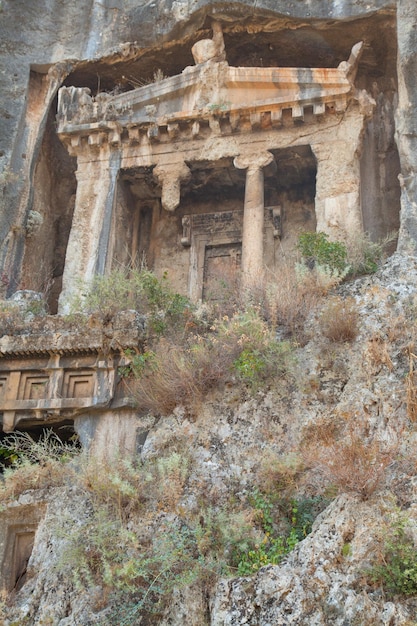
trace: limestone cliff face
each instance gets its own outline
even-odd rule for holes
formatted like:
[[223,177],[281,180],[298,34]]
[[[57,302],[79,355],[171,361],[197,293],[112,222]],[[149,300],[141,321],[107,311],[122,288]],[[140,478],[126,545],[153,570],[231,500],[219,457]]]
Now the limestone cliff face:
[[[359,315],[359,333],[353,343],[332,343],[317,331],[318,319],[310,319],[312,338],[296,355],[294,379],[276,379],[275,384],[243,400],[239,389],[233,385],[209,396],[194,418],[187,417],[181,409],[162,419],[149,419],[147,436],[140,453],[144,469],[138,488],[140,508],[135,512],[126,501],[128,543],[124,548],[123,537],[112,533],[110,544],[123,555],[110,562],[104,579],[79,579],[83,571],[81,556],[90,550],[93,560],[97,537],[94,525],[104,519],[95,517],[88,482],[101,480],[94,472],[81,486],[68,469],[64,486],[28,491],[1,513],[1,520],[16,529],[23,512],[37,532],[24,583],[1,609],[5,625],[18,624],[70,626],[137,624],[212,626],[261,626],[293,624],[297,626],[410,626],[415,623],[416,597],[387,596],[380,586],[371,584],[367,571],[375,562],[380,562],[390,524],[402,514],[415,537],[417,497],[415,475],[416,424],[408,420],[405,377],[409,369],[407,346],[415,325],[417,266],[415,260],[395,254],[375,276],[364,278],[341,288],[341,293],[354,299]],[[359,421],[365,415],[367,438],[381,446],[378,464],[371,463],[366,479],[379,476],[376,490],[360,483],[362,457],[346,457],[342,446],[328,449],[334,455],[333,476],[343,477],[339,494],[316,518],[311,532],[277,565],[267,565],[251,576],[212,577],[209,569],[205,577],[184,579],[161,610],[151,592],[164,568],[158,569],[144,587],[156,604],[154,614],[133,613],[122,622],[113,614],[118,607],[111,600],[106,582],[111,578],[111,569],[130,563],[136,542],[143,546],[145,557],[150,538],[166,525],[173,534],[184,511],[200,520],[202,547],[214,520],[209,514],[219,507],[229,510],[254,495],[254,478],[263,466],[264,481],[273,469],[273,458],[286,458],[291,451],[297,450],[304,429],[310,425],[348,419],[349,414]],[[147,475],[152,462],[173,451],[188,462],[189,472],[185,483],[176,472],[151,483]],[[237,530],[230,517],[220,528],[228,546]],[[178,575],[178,562],[168,573],[175,579]],[[387,464],[383,450],[392,450]],[[314,489],[314,474],[307,490]],[[120,480],[116,469],[111,481]],[[367,497],[360,497],[362,487]]]
[[[365,50],[356,85],[373,96],[376,105],[359,147],[362,175],[370,183],[362,192],[364,225],[381,236],[390,218],[378,222],[377,210],[389,213],[401,194],[399,251],[375,277],[361,280],[342,288],[342,295],[354,298],[360,315],[360,333],[352,345],[333,347],[316,332],[317,319],[310,319],[311,341],[298,349],[297,382],[241,400],[230,384],[223,394],[211,396],[194,421],[179,411],[164,420],[149,418],[148,433],[141,454],[144,464],[180,442],[192,460],[192,472],[179,504],[199,514],[198,488],[215,503],[248,497],[262,455],[282,455],[298,445],[302,428],[328,415],[366,414],[374,438],[385,443],[397,438],[399,457],[392,459],[377,492],[364,501],[356,495],[342,493],[317,518],[312,531],[280,565],[263,567],[254,576],[223,578],[209,588],[199,582],[174,590],[173,600],[158,619],[161,626],[241,626],[297,625],[302,626],[410,626],[416,622],[416,599],[389,599],[378,589],[364,583],[364,570],[382,551],[380,529],[396,511],[393,501],[406,512],[415,534],[417,500],[414,462],[399,462],[415,444],[415,426],[407,415],[405,378],[410,372],[408,341],[415,331],[417,274],[415,255],[417,248],[417,28],[416,0],[267,0],[226,3],[173,1],[95,0],[0,0],[0,295],[10,295],[20,286],[42,291],[52,287],[54,305],[59,294],[76,188],[76,164],[57,139],[55,124],[58,88],[63,85],[111,92],[149,80],[159,68],[172,77],[192,63],[191,46],[209,33],[213,16],[223,25],[227,53],[233,65],[316,67],[334,67],[347,58],[354,42],[365,40]],[[15,509],[28,510],[32,535],[40,521],[25,583],[2,610],[3,624],[78,626],[106,624],[105,585],[99,586],[94,597],[63,572],[61,560],[67,537],[58,527],[88,529],[91,519],[91,500],[86,490],[70,484],[65,488],[28,492],[9,508],[5,518],[10,527],[16,526]],[[139,536],[152,534],[151,522],[138,515],[131,524]],[[43,240],[32,237],[42,217],[47,228]],[[163,511],[152,523],[163,523],[166,516]],[[400,171],[401,193],[394,185]]]

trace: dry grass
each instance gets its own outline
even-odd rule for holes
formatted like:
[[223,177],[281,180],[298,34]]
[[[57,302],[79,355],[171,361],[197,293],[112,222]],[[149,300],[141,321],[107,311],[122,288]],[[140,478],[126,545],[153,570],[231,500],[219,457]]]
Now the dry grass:
[[78,471],[78,479],[83,487],[90,492],[96,507],[103,507],[114,517],[125,523],[135,514],[143,516],[153,508],[171,512],[175,510],[182,495],[188,476],[188,470],[190,463],[189,456],[184,453],[172,452],[168,455],[159,457],[142,465],[125,458],[112,458],[111,463],[102,459],[84,457],[84,462]]
[[409,362],[409,371],[405,379],[406,389],[406,394],[407,414],[411,422],[417,422],[417,373],[415,370],[415,361],[417,357],[414,352],[414,345],[410,345],[408,348]]
[[152,367],[133,383],[136,401],[139,409],[157,414],[168,415],[178,406],[186,408],[190,414],[195,414],[199,407],[205,394],[211,389],[227,378],[232,361],[239,354],[238,345],[235,350],[227,350],[227,346],[203,341],[203,344],[188,348],[162,341],[155,347],[155,358]]
[[332,341],[337,342],[350,342],[354,340],[358,333],[358,314],[354,300],[350,298],[344,299],[337,297],[333,297],[328,302],[321,312],[319,319],[320,328],[323,335]]
[[301,454],[305,464],[310,470],[310,479],[319,487],[336,486],[340,491],[357,494],[364,500],[370,497],[384,482],[387,468],[395,459],[399,450],[399,432],[394,440],[385,442],[370,434],[367,419],[363,416],[352,414],[345,414],[338,420],[330,418],[324,419],[319,423],[309,427],[304,434],[304,443],[301,448]]
[[257,480],[259,484],[264,492],[278,494],[282,497],[292,497],[297,490],[305,470],[303,462],[300,456],[295,455],[277,456],[271,453],[267,453],[263,457],[261,466],[257,474]]
[[59,487],[66,483],[71,474],[63,465],[57,461],[48,460],[42,465],[23,462],[13,468],[7,468],[4,473],[4,480],[0,485],[0,502],[4,504],[16,499],[23,493],[29,490],[36,489],[42,489],[52,487]]
[[381,368],[383,366],[387,367],[391,372],[393,368],[393,364],[389,354],[388,343],[380,335],[376,334],[367,342],[366,351],[367,358],[371,366],[374,373],[377,373]]
[[274,327],[280,327],[285,335],[299,337],[303,332],[306,319],[317,306],[325,294],[340,282],[340,278],[332,275],[324,268],[317,267],[310,271],[303,266],[295,266],[284,264],[277,273],[266,270],[259,274],[251,286],[244,289],[241,284],[240,273],[236,270],[236,275],[231,277],[229,281],[219,281],[220,286],[214,295],[214,308],[217,314],[221,317],[225,315],[231,316],[238,311],[244,311],[251,307],[257,307],[261,315]]
[[289,335],[299,335],[303,332],[306,319],[317,306],[325,291],[316,271],[308,272],[300,278],[295,269],[284,265],[280,274],[272,277],[265,287],[265,311],[266,317],[274,326],[283,327]]
[[258,310],[252,309],[242,313],[238,313],[231,318],[227,316],[214,323],[205,335],[192,335],[178,344],[162,339],[155,345],[153,350],[133,358],[139,364],[139,368],[132,367],[132,377],[126,382],[134,393],[138,408],[143,411],[149,411],[154,414],[165,415],[169,414],[178,406],[184,407],[189,415],[195,415],[208,391],[222,385],[231,380],[240,382],[246,387],[255,392],[262,380],[274,379],[287,373],[291,365],[291,347],[289,343],[277,341],[275,333],[260,315]]

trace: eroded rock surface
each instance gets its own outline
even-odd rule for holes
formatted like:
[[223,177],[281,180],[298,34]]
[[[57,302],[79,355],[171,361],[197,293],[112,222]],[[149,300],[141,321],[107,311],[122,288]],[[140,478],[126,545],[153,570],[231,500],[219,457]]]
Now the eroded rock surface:
[[[215,506],[248,496],[253,489],[254,476],[265,459],[297,451],[304,427],[319,422],[325,417],[366,414],[368,427],[379,441],[398,444],[396,457],[386,469],[375,491],[365,501],[358,493],[341,493],[316,519],[311,533],[278,566],[268,565],[251,577],[222,579],[208,588],[196,581],[189,587],[176,589],[164,616],[154,623],[223,626],[292,624],[303,626],[357,625],[404,626],[411,624],[417,608],[414,599],[387,598],[378,587],[371,587],[365,573],[379,555],[384,541],[382,530],[401,509],[405,513],[414,534],[416,526],[417,495],[412,458],[416,443],[415,426],[408,421],[404,378],[409,370],[408,345],[416,303],[417,265],[413,259],[395,254],[373,277],[365,277],[340,288],[341,294],[354,298],[359,312],[359,335],[351,344],[334,344],[315,331],[309,342],[298,349],[295,381],[278,379],[268,392],[262,391],[243,400],[238,387],[231,386],[210,396],[194,418],[187,417],[180,408],[172,415],[147,424],[147,434],[140,453],[142,461],[146,464],[174,449],[190,459],[191,471],[177,506],[198,513],[203,500]],[[74,586],[62,572],[62,556],[70,529],[87,527],[92,510],[89,492],[70,486],[61,490],[54,488],[22,495],[13,507],[47,503],[47,511],[40,523],[28,569],[28,580],[13,598],[12,604],[5,612],[5,625],[26,618],[35,626],[47,618],[62,626],[106,623],[107,608],[102,608],[103,589],[98,588],[94,598]],[[155,516],[149,512],[130,519],[130,529],[142,537],[158,524],[176,517],[164,504]],[[310,318],[311,330],[317,329],[317,318]],[[380,342],[377,354],[373,350],[373,342]]]

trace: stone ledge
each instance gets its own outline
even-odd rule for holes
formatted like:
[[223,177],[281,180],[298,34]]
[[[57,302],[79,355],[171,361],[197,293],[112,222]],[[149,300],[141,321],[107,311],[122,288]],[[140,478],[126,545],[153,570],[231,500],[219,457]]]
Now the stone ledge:
[[30,356],[46,354],[59,354],[90,353],[118,351],[136,347],[144,341],[145,318],[136,311],[125,311],[117,314],[107,323],[94,316],[88,318],[80,317],[76,319],[62,316],[46,316],[35,318],[29,323],[17,325],[12,333],[0,337],[0,358],[12,356]]

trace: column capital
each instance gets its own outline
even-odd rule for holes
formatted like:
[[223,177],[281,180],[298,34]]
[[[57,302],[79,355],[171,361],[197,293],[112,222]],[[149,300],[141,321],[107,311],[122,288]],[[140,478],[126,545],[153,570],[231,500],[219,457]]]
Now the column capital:
[[234,166],[238,169],[262,169],[269,165],[274,159],[274,157],[272,153],[268,151],[257,153],[240,155],[234,158]]
[[169,211],[174,211],[180,203],[180,189],[181,183],[189,180],[191,176],[191,172],[184,162],[179,162],[179,163],[159,165],[156,166],[153,171],[153,175],[162,187],[162,195],[161,200],[163,208]]

